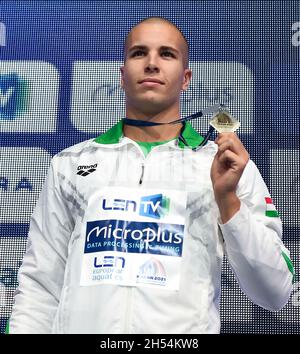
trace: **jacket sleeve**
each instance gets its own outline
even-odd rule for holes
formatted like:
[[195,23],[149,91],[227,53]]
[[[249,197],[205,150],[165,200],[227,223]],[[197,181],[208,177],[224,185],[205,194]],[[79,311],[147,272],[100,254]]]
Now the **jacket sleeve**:
[[271,199],[267,188],[255,164],[250,160],[247,164],[239,183],[237,190],[237,194],[241,202],[240,210],[225,224],[219,224],[225,243],[225,251],[230,265],[238,281],[241,288],[248,297],[256,304],[268,310],[273,311],[279,310],[288,302],[292,289],[292,282],[294,274],[293,266],[289,256],[289,252],[282,243],[282,223],[276,211],[267,212],[266,197],[269,204]]
[[19,285],[15,293],[13,309],[9,323],[9,333],[50,333],[58,305],[63,284],[65,267],[68,249],[68,244],[73,227],[72,219],[70,211],[64,203],[55,170],[56,160],[56,156],[51,160],[51,165],[41,193],[33,213],[31,217],[26,252],[18,274],[18,281]]

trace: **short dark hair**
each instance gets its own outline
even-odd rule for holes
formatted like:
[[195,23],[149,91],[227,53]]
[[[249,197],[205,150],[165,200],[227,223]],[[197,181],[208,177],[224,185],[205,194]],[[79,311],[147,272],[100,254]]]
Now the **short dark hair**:
[[132,27],[128,33],[125,38],[124,45],[124,61],[125,61],[129,38],[131,33],[133,29],[142,23],[147,22],[163,22],[167,23],[173,27],[179,32],[181,36],[184,41],[186,49],[185,53],[183,53],[184,67],[188,69],[189,57],[189,44],[185,36],[181,30],[171,21],[165,18],[157,16],[152,16],[146,18],[142,20]]

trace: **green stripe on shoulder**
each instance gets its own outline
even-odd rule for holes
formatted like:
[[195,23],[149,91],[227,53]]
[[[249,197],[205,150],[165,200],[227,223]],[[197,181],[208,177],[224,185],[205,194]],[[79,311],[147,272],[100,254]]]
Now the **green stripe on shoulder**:
[[123,123],[124,122],[120,121],[118,123],[113,126],[107,131],[103,134],[95,138],[94,141],[100,144],[114,144],[119,143],[121,136],[122,138],[123,130]]
[[292,273],[293,277],[293,283],[295,282],[296,278],[296,276],[293,264],[291,260],[288,255],[284,252],[282,250],[281,254],[286,262],[287,265],[290,272]]

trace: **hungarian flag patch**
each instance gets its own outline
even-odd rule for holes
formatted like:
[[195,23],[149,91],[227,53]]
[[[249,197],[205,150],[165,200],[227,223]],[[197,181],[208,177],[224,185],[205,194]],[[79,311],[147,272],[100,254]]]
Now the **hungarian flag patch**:
[[279,214],[276,209],[271,198],[269,197],[265,197],[266,207],[265,215],[269,217],[278,217],[279,215]]

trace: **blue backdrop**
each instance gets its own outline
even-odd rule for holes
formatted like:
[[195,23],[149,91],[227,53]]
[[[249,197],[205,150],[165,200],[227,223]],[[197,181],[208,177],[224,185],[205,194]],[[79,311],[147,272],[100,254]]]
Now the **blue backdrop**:
[[[122,62],[124,38],[132,26],[145,17],[158,15],[171,19],[185,34],[191,46],[190,64],[193,72],[192,85],[182,97],[182,116],[186,115],[218,102],[226,103],[232,113],[242,122],[238,133],[264,177],[284,223],[284,242],[290,250],[295,269],[299,273],[299,136],[300,46],[300,4],[298,0],[290,1],[76,1],[2,1],[0,3],[0,233],[0,320],[2,332],[11,311],[13,294],[17,284],[17,272],[24,254],[30,217],[44,181],[51,157],[63,148],[103,133],[124,115],[124,95],[119,84],[120,77],[118,69]],[[225,260],[222,282],[221,320],[223,333],[300,333],[300,283],[296,281],[291,299],[284,309],[276,313],[270,313],[252,304],[239,289]],[[208,117],[192,124],[201,133],[207,130]]]

